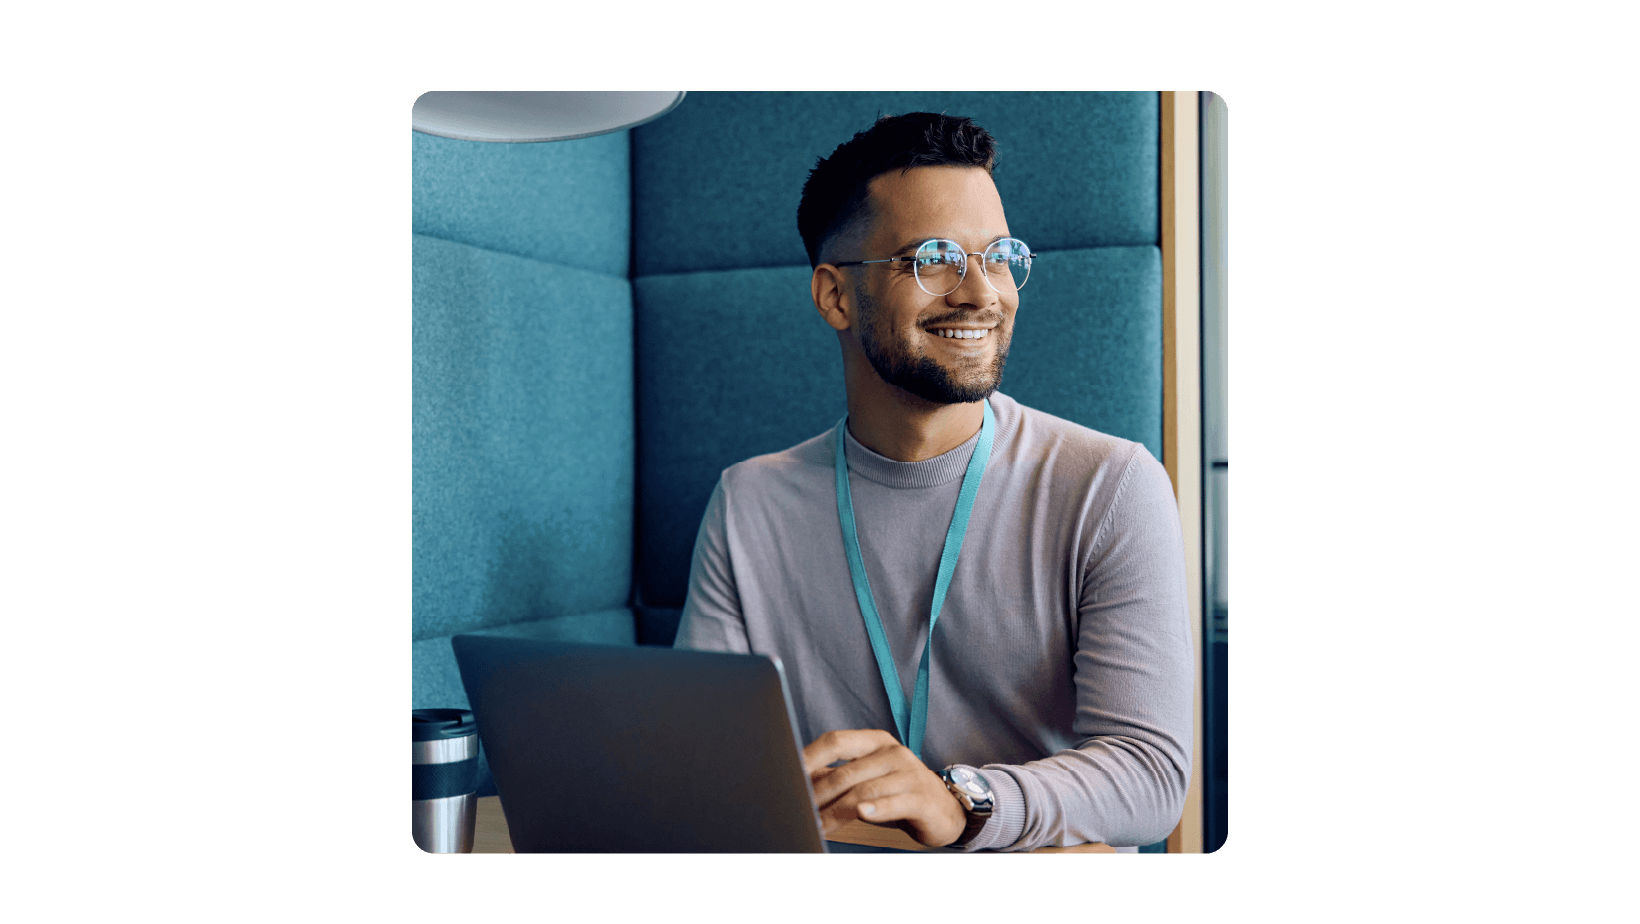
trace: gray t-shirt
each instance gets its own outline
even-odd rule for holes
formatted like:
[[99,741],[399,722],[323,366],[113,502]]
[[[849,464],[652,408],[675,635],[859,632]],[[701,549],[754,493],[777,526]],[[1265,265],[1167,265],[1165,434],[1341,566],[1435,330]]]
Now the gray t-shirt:
[[[923,760],[932,770],[958,764],[979,768],[997,796],[996,813],[968,848],[1025,849],[1099,841],[1119,847],[1153,843],[1166,837],[1180,817],[1189,776],[1194,674],[1182,542],[1176,504],[1165,471],[1143,447],[1019,405],[999,392],[990,398],[996,425],[994,444],[934,636]],[[834,429],[787,450],[747,460],[723,471],[699,529],[677,647],[776,655],[783,663],[804,742],[836,729],[896,729],[846,562],[836,498]],[[847,435],[846,454],[862,558],[904,690],[914,689],[939,559],[976,436],[937,458],[905,464],[874,453]]]

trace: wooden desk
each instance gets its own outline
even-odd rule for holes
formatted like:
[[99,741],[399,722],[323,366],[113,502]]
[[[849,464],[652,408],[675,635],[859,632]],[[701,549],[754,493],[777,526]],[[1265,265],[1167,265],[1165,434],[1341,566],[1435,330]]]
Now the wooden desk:
[[[512,848],[504,815],[497,796],[479,797],[474,842],[474,853],[512,853]],[[828,836],[829,840],[853,844],[892,847],[913,850],[925,850],[929,849],[898,829],[873,825],[855,820]],[[1114,848],[1104,844],[1083,844],[1070,847],[1042,847],[1031,853],[1116,853]]]

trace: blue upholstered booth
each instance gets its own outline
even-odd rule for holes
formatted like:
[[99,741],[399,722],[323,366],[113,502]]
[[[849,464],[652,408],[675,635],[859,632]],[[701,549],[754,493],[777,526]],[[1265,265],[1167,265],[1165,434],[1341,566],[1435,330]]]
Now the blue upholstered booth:
[[801,187],[814,162],[882,114],[926,110],[971,116],[999,139],[997,181],[1012,232],[1040,254],[1022,301],[1002,390],[1022,403],[1146,445],[1160,459],[1162,417],[1162,282],[1159,243],[1159,98],[1152,93],[690,93],[670,115],[630,131],[567,142],[489,145],[413,133],[413,708],[466,706],[448,641],[451,634],[474,631],[623,644],[671,644],[683,602],[694,535],[718,473],[743,458],[792,446],[832,425],[845,410],[839,350],[809,301],[809,268],[794,219]]

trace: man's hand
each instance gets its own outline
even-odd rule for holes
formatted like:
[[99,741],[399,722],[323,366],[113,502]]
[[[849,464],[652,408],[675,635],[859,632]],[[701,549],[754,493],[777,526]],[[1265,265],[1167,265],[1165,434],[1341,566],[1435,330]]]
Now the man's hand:
[[[857,819],[876,824],[896,824],[925,846],[945,846],[955,841],[965,828],[967,815],[939,777],[891,735],[881,730],[847,730],[827,732],[804,749],[805,771],[809,774],[824,831],[828,834],[846,822]],[[850,761],[834,770],[828,766],[839,760]]]

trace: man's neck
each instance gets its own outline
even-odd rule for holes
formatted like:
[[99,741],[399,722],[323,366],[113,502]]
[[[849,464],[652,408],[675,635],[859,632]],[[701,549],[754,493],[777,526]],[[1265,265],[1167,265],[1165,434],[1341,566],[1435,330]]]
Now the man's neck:
[[915,462],[933,458],[955,449],[977,433],[983,422],[983,407],[981,402],[942,405],[928,401],[880,381],[884,388],[848,389],[848,428],[855,440],[874,452],[900,462]]

